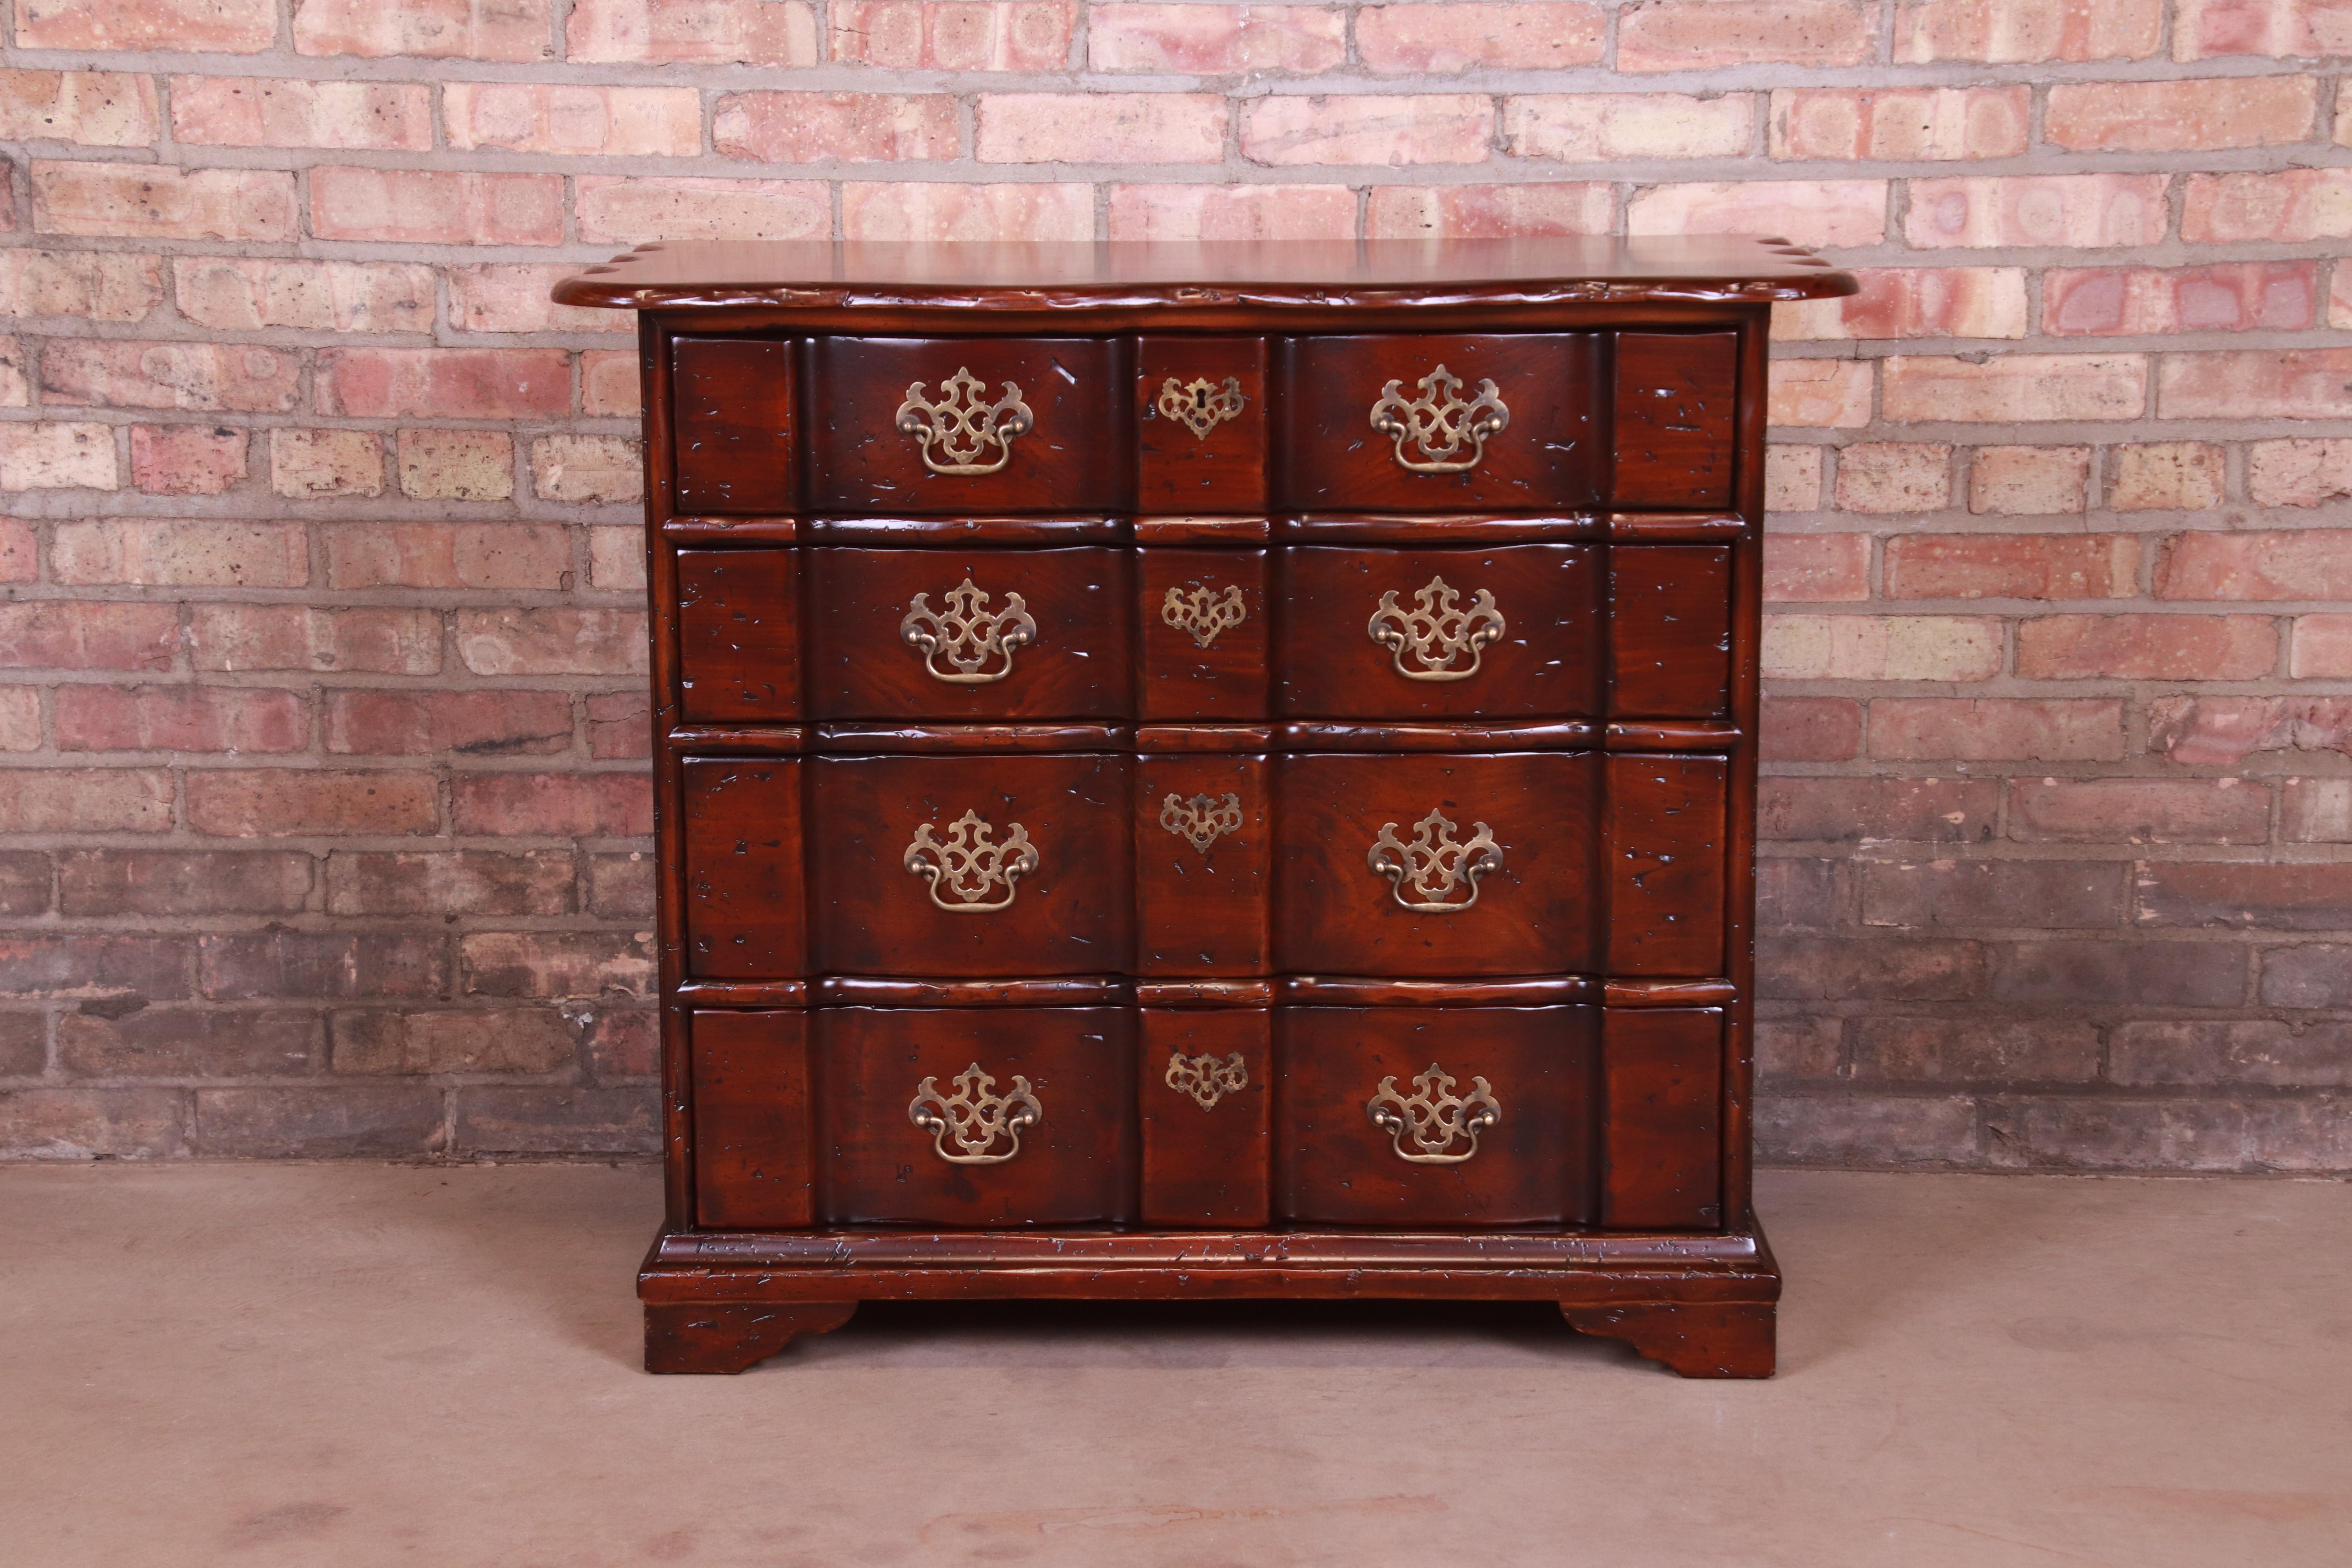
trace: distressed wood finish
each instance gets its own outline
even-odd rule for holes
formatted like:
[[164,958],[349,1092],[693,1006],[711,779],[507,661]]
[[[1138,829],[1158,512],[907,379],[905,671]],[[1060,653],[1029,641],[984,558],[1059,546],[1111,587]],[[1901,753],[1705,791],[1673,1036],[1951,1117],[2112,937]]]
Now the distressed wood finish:
[[[659,246],[564,281],[560,300],[640,308],[646,377],[667,1220],[641,1275],[651,1371],[736,1372],[878,1297],[1396,1297],[1551,1300],[1578,1331],[1619,1338],[1688,1376],[1769,1375],[1779,1275],[1748,1203],[1754,758],[1767,304],[1852,291],[1852,281],[1783,243],[1706,239],[1268,246]],[[1395,380],[1387,416],[1454,421],[1400,461],[1372,409]],[[963,369],[982,384],[954,418],[945,382]],[[996,440],[980,409],[1026,426]]]

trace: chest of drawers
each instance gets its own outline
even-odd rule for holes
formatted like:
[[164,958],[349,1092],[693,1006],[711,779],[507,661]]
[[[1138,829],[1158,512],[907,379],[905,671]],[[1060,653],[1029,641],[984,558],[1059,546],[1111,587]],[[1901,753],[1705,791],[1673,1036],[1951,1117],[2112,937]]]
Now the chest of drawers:
[[1767,311],[1770,301],[1852,292],[1853,280],[1780,240],[1597,240],[1282,246],[652,246],[563,281],[558,300],[641,311],[656,723],[667,1218],[639,1278],[654,1371],[735,1371],[879,1298],[1533,1298],[1689,1375],[1768,1374],[1780,1279],[1749,1207],[1748,1130],[1754,748]]

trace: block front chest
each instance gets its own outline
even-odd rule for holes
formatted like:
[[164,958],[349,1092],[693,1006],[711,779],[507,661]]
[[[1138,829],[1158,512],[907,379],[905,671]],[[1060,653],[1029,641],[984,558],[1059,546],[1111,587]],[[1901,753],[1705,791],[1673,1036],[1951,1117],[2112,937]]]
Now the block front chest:
[[1512,278],[1508,290],[1388,287],[1370,300],[1324,289],[1065,275],[1048,312],[1041,287],[844,288],[839,250],[738,247],[704,265],[834,279],[833,289],[691,277],[692,257],[647,252],[565,283],[558,298],[644,310],[669,1214],[641,1281],[656,1370],[735,1370],[877,1298],[1018,1296],[1533,1297],[1691,1374],[1769,1373],[1778,1277],[1750,1214],[1747,1133],[1763,346],[1769,300],[1841,290],[1790,247],[1725,254],[1765,269],[1706,284]]

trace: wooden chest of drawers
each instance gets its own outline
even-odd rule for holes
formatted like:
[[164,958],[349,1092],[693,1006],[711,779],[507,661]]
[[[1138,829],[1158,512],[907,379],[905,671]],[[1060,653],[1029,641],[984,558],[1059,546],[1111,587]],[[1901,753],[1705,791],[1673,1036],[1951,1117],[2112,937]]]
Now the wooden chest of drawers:
[[669,1215],[640,1278],[653,1370],[736,1371],[874,1298],[1019,1297],[1529,1297],[1692,1375],[1769,1373],[1779,1278],[1750,1211],[1748,1131],[1756,669],[1767,312],[1770,301],[1852,292],[1852,280],[1783,241],[1551,241],[1313,246],[651,246],[560,284],[557,300],[643,312]]

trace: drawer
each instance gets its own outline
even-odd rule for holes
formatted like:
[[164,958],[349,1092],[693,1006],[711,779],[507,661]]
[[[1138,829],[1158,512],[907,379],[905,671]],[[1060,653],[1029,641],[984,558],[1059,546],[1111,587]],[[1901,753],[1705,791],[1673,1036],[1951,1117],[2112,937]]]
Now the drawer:
[[1596,334],[1337,336],[1279,341],[1283,442],[1282,504],[1312,511],[1535,510],[1591,505],[1598,500],[1606,465],[1598,425],[1600,355]]
[[1121,347],[1111,340],[985,338],[940,340],[825,337],[814,342],[811,500],[814,510],[906,515],[1030,513],[1121,510],[1132,437],[1124,425],[1126,374],[1114,370]]
[[1252,1228],[1266,1225],[1269,1213],[1269,1136],[1273,1066],[1270,1056],[1271,1014],[1265,1009],[1149,1010],[1141,1012],[1138,1101],[1141,1150],[1141,1218],[1148,1226]]
[[1126,1223],[1133,1218],[1135,1031],[1130,1012],[1117,1008],[914,1010],[840,1008],[817,1013],[818,1204],[822,1224],[930,1224],[981,1228]]
[[1269,967],[1268,891],[1273,874],[1274,825],[1268,759],[1261,755],[1181,753],[1147,755],[1138,758],[1137,843],[1138,974],[1155,977],[1252,976],[1265,973]]
[[845,974],[990,977],[1120,973],[1133,962],[1129,759],[1113,754],[934,755],[814,758],[811,859],[814,945],[823,971]]
[[786,548],[735,551],[682,550],[677,556],[681,714],[689,721],[762,722],[795,720],[801,716],[801,663],[798,635],[797,553]]
[[1283,613],[1277,668],[1281,711],[1300,718],[1564,717],[1600,713],[1604,673],[1598,552],[1592,545],[1521,544],[1482,550],[1416,550],[1295,547],[1282,551],[1278,570]]
[[1724,1222],[1722,1187],[1723,1013],[1718,1009],[1677,1008],[1652,1010],[1609,1009],[1603,1029],[1603,1142],[1601,1224],[1616,1228],[1719,1228]]
[[1729,711],[1731,562],[1727,547],[1709,545],[1620,545],[1612,546],[1610,559],[1611,713],[1620,717],[1718,717]]
[[1625,333],[1616,336],[1613,500],[1622,506],[1723,509],[1733,503],[1738,338],[1731,333]]
[[1265,340],[1261,338],[1143,336],[1137,344],[1137,510],[1145,516],[1260,512],[1265,508],[1268,436]]
[[792,465],[794,431],[793,344],[788,339],[680,337],[671,342],[674,486],[674,506],[680,514],[738,515],[788,513],[795,510]]
[[793,758],[687,759],[680,763],[683,807],[685,971],[691,977],[711,979],[792,978],[808,972],[802,847],[802,762]]
[[1728,762],[1723,757],[1630,753],[1605,757],[1601,854],[1609,913],[1604,963],[1608,974],[1626,977],[1710,977],[1726,973],[1727,850]]
[[1295,1008],[1276,1015],[1278,1085],[1275,1097],[1275,1215],[1289,1223],[1423,1227],[1538,1226],[1589,1223],[1594,1206],[1593,1147],[1597,1008],[1556,1006],[1534,1008]]
[[1138,552],[1139,637],[1142,655],[1139,689],[1140,717],[1148,722],[1264,718],[1267,710],[1267,651],[1269,640],[1268,552],[1263,550],[1145,547]]
[[1590,972],[1597,953],[1597,879],[1593,865],[1600,757],[1592,753],[1510,753],[1496,755],[1390,754],[1292,755],[1279,759],[1276,960],[1284,972],[1343,975],[1423,976],[1522,975]]
[[809,705],[818,718],[968,720],[1124,718],[1129,709],[1131,560],[1124,552],[1104,548],[920,550],[823,547],[806,551]]
[[797,1009],[749,1012],[697,1011],[689,1018],[696,1223],[712,1228],[773,1228],[808,1226],[814,1221],[809,1014]]

